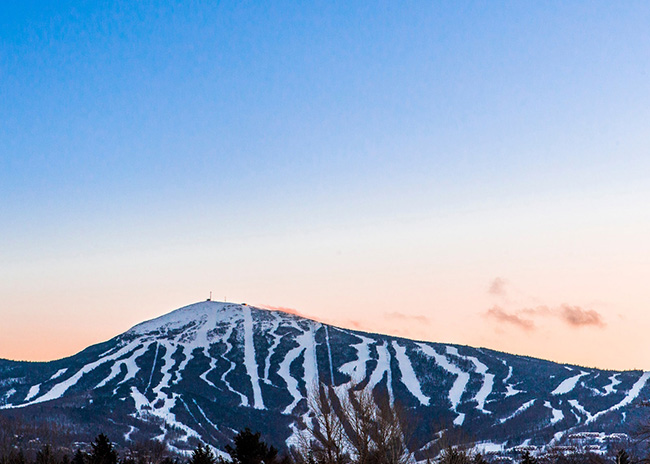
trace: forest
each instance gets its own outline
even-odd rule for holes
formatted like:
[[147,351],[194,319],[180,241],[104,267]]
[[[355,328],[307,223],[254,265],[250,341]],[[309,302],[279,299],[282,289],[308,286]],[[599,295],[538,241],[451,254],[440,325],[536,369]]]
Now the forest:
[[629,464],[650,462],[650,457],[645,446],[650,433],[650,428],[640,429],[635,440],[613,444],[605,449],[595,450],[587,446],[550,445],[541,447],[519,446],[500,452],[481,452],[472,439],[457,428],[441,425],[426,446],[415,449],[412,443],[415,423],[406,410],[386,396],[376,395],[364,389],[350,390],[341,396],[332,387],[322,387],[308,400],[310,413],[302,422],[303,429],[286,443],[270,444],[264,440],[261,433],[245,428],[234,435],[230,444],[220,451],[198,439],[193,439],[193,449],[173,450],[163,442],[155,440],[128,443],[122,446],[113,443],[106,434],[100,432],[91,442],[74,442],[68,429],[60,424],[46,424],[19,420],[0,416],[0,464],[411,464],[416,462],[430,464]]

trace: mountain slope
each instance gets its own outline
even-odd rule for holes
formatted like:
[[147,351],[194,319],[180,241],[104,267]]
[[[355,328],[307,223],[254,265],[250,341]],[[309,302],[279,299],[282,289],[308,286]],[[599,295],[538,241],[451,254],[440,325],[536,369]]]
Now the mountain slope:
[[284,313],[259,309],[245,305],[207,301],[191,305],[138,325],[109,341],[90,347],[75,356],[43,364],[0,360],[0,413],[56,421],[74,427],[81,440],[103,429],[117,442],[154,438],[167,441],[171,447],[180,450],[191,448],[200,440],[222,448],[236,431],[249,427],[262,431],[274,444],[286,443],[300,427],[300,421],[308,412],[306,399],[319,382],[342,389],[359,384],[402,404],[418,424],[418,447],[428,442],[439,425],[460,426],[475,439],[515,445],[527,439],[546,443],[568,431],[593,430],[608,432],[625,432],[640,414],[637,404],[649,396],[648,373],[639,371],[614,372],[579,367],[470,347],[422,342],[343,329]]

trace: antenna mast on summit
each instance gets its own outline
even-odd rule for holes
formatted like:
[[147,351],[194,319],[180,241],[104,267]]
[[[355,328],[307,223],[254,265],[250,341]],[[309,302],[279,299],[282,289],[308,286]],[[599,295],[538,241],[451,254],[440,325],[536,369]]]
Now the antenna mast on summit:
[[212,291],[210,291],[210,295],[209,296],[208,301],[211,301],[212,299]]

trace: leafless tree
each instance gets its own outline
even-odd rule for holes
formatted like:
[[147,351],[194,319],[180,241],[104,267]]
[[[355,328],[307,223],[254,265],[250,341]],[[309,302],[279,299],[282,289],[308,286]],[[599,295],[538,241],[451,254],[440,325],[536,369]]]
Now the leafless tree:
[[343,464],[351,460],[356,464],[404,464],[413,459],[407,445],[409,434],[405,432],[406,417],[403,409],[384,396],[378,395],[367,389],[353,387],[338,395],[333,387],[319,386],[311,390],[317,392],[309,401],[312,417],[302,438],[300,455],[304,461],[312,461],[318,464]]

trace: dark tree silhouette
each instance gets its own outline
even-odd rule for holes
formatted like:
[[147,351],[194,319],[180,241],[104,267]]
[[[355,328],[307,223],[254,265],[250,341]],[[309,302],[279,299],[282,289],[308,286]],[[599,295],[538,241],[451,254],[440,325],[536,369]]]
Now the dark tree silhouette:
[[189,461],[189,464],[215,464],[216,460],[215,456],[212,451],[208,446],[204,446],[200,444],[197,448],[193,450],[192,455]]
[[112,444],[106,435],[102,433],[98,435],[93,443],[91,443],[91,452],[87,457],[87,464],[117,464],[118,460],[118,455]]
[[75,453],[71,462],[71,464],[86,464],[86,456],[84,452],[79,449],[77,449],[76,453]]
[[38,451],[36,457],[35,464],[56,464],[57,462],[54,456],[51,448],[49,444],[46,444],[42,449]]
[[249,428],[246,428],[233,438],[234,446],[226,445],[225,450],[231,457],[233,464],[276,464],[278,451],[272,446],[269,447],[267,444],[260,440],[260,432],[252,433]]

